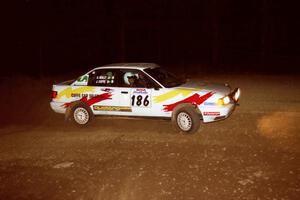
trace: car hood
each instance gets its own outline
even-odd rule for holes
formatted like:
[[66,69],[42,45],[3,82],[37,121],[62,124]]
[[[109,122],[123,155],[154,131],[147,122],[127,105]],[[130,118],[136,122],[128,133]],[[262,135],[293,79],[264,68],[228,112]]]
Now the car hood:
[[211,91],[215,93],[217,93],[222,96],[225,96],[229,94],[231,90],[230,86],[227,84],[215,83],[201,82],[191,81],[187,81],[187,82],[181,85],[180,84],[180,88],[193,89],[199,89],[200,91],[204,90]]

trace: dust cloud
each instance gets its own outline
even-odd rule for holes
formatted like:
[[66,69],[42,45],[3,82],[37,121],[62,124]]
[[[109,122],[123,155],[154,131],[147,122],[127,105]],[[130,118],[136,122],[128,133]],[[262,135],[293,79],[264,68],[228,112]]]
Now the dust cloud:
[[286,138],[295,136],[295,135],[300,133],[299,125],[300,121],[300,112],[274,112],[265,115],[258,120],[257,126],[261,135],[268,138]]

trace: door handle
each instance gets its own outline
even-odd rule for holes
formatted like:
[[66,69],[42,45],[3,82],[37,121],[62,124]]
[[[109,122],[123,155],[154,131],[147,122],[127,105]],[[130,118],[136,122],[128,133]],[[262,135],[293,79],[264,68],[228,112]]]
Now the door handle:
[[128,94],[128,91],[121,91],[122,94]]

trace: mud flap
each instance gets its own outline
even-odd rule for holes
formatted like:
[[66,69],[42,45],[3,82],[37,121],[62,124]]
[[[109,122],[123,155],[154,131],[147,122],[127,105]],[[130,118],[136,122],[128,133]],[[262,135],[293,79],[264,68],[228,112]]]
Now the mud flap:
[[66,109],[65,116],[65,122],[70,122],[71,120],[71,116],[70,118],[71,112],[71,108],[70,107],[72,106],[70,106]]

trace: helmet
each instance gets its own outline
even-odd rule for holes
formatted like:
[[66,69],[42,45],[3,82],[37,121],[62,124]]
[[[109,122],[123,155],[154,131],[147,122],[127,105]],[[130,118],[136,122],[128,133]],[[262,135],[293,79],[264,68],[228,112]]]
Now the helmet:
[[126,72],[123,77],[124,81],[124,83],[127,83],[125,84],[130,85],[130,83],[128,79],[130,78],[134,78],[135,76],[135,74],[131,72]]

